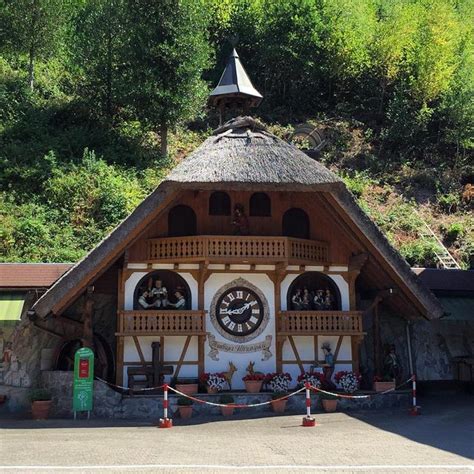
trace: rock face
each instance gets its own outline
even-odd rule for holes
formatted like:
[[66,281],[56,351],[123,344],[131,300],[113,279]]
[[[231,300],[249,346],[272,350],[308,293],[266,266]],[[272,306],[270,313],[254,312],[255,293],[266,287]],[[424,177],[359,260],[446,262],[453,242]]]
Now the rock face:
[[[163,396],[133,397],[123,396],[112,389],[104,383],[95,380],[94,385],[94,400],[92,416],[103,418],[128,419],[148,419],[156,422],[163,415]],[[51,415],[55,417],[72,417],[72,390],[73,376],[71,372],[51,371],[44,371],[42,375],[42,385],[53,393],[53,402]],[[368,399],[356,400],[340,399],[339,404],[340,409],[345,411],[394,407],[404,407],[409,408],[412,394],[408,391],[381,395],[376,395]],[[234,404],[251,404],[271,401],[271,393],[243,394],[234,394]],[[303,392],[288,399],[287,408],[288,412],[306,413],[304,392]],[[203,404],[193,404],[193,411],[198,415],[220,414],[220,408]],[[261,413],[271,411],[271,404],[245,409],[250,414],[257,412]],[[177,410],[177,396],[170,394],[170,411],[172,417]],[[218,403],[220,395],[199,394],[198,397],[204,400]],[[312,410],[321,410],[320,398],[313,394],[312,398],[313,402]]]

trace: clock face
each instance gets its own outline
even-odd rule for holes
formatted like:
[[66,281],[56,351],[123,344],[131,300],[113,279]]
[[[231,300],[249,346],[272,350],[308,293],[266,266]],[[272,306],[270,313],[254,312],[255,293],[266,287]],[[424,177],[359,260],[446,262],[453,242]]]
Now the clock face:
[[222,293],[217,302],[216,307],[216,318],[220,326],[228,333],[235,336],[246,336],[256,331],[263,321],[264,313],[263,303],[259,297],[253,290],[243,287],[235,287],[229,289]]

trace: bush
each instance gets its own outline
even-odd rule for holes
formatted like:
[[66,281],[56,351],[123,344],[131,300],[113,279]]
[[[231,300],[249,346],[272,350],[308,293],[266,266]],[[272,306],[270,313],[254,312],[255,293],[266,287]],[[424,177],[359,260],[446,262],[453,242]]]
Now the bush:
[[445,227],[444,231],[446,240],[449,245],[453,243],[460,237],[462,237],[465,233],[465,229],[462,223],[458,222],[457,222],[450,224],[447,228]]
[[436,253],[442,251],[436,242],[428,240],[418,239],[401,245],[399,250],[401,254],[411,266],[430,267],[436,267],[438,260]]
[[222,394],[219,398],[219,403],[224,404],[230,404],[234,403],[234,397],[230,394]]
[[52,397],[51,393],[48,389],[44,389],[40,388],[41,389],[33,389],[30,393],[30,398],[31,402],[38,401],[48,401],[52,399]]
[[180,406],[189,406],[193,405],[193,400],[189,398],[183,396],[179,396],[177,401],[177,405]]
[[456,194],[451,193],[449,194],[445,194],[438,197],[438,206],[442,212],[450,213],[454,213],[458,209],[460,202],[460,197]]

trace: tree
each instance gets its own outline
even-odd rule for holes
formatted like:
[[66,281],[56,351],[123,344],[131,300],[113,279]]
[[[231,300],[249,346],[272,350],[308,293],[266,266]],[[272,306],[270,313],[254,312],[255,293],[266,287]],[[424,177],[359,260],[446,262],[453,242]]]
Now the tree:
[[35,63],[38,58],[47,58],[58,52],[62,45],[60,39],[64,35],[67,25],[67,21],[72,10],[77,3],[72,0],[4,0],[1,16],[3,27],[3,48],[14,53],[26,54],[28,58],[28,81],[30,88],[34,90],[35,78]]
[[194,118],[203,105],[208,92],[206,83],[201,79],[203,71],[209,65],[210,51],[207,29],[209,19],[204,3],[196,0],[165,0],[158,2],[151,0],[128,0],[126,5],[128,42],[126,46],[127,70],[124,79],[126,100],[137,117],[155,129],[159,125],[161,140],[161,154],[166,157],[168,150],[167,140],[169,127],[173,126],[180,122]]
[[111,119],[116,111],[117,105],[120,100],[120,84],[123,71],[124,55],[124,45],[126,32],[124,26],[124,0],[96,0],[87,2],[78,12],[74,19],[69,41],[71,48],[73,67],[79,68],[79,93],[85,100],[93,105],[92,109],[104,114]]

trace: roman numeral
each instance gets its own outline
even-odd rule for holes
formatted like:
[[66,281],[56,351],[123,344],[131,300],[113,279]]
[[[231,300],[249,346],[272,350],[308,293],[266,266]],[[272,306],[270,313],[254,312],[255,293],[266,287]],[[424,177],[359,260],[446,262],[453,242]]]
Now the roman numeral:
[[247,295],[245,299],[245,301],[249,301],[248,300],[251,295],[251,294],[247,292],[246,295]]
[[256,316],[251,316],[250,318],[250,322],[253,322],[251,323],[256,324],[258,322],[258,318],[254,317]]
[[236,297],[239,299],[243,299],[243,291],[236,291]]
[[238,324],[237,327],[237,331],[239,332],[243,332],[242,324]]
[[228,323],[227,326],[230,330],[234,330],[234,329],[236,325],[233,321],[230,321],[229,325]]
[[227,296],[231,303],[235,298],[236,297],[232,294],[234,293],[229,293]]
[[230,324],[231,320],[229,317],[230,316],[224,316],[226,317],[222,318],[223,325],[224,324],[227,326],[229,322]]
[[260,312],[260,310],[258,309],[252,309],[252,314],[259,314]]
[[251,305],[252,306],[253,306],[257,304],[257,302],[258,301],[254,300],[250,303]]
[[251,330],[252,328],[252,326],[247,322],[245,323],[244,323],[246,327],[247,330]]
[[220,311],[220,315],[224,315],[227,314],[228,309],[224,308],[221,308]]

